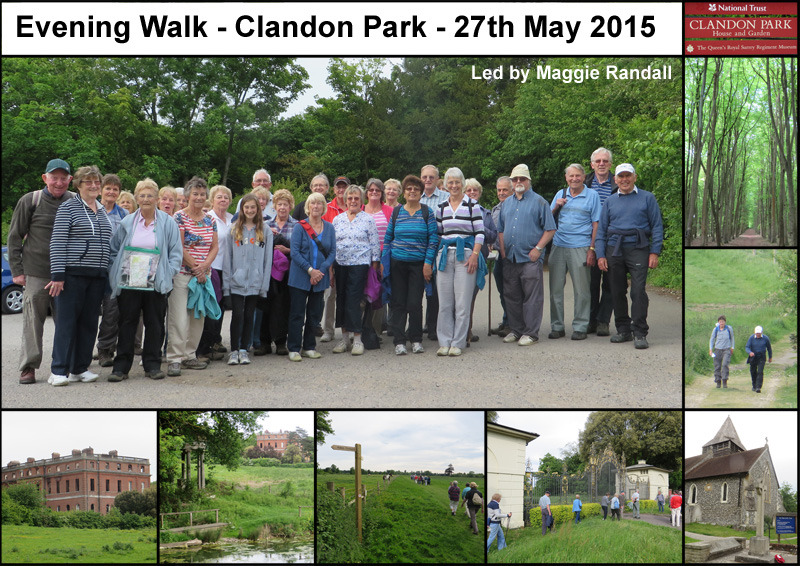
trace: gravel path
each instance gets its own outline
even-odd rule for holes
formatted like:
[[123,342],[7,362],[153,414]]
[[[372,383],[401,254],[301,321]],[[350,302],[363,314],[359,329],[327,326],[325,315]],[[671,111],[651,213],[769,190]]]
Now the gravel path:
[[[2,407],[29,408],[340,408],[646,408],[680,408],[682,403],[682,308],[680,298],[649,288],[650,349],[634,350],[633,343],[611,344],[608,338],[591,335],[584,341],[570,341],[572,308],[570,282],[566,289],[567,337],[549,341],[549,288],[545,277],[545,313],[538,344],[526,347],[502,343],[501,338],[487,335],[488,290],[479,293],[475,309],[474,332],[481,338],[457,358],[442,358],[435,355],[438,344],[424,339],[425,354],[396,357],[390,339],[385,334],[383,347],[358,357],[330,352],[336,342],[317,345],[323,358],[295,363],[278,356],[253,357],[250,366],[229,366],[217,361],[204,371],[183,370],[183,375],[154,382],[144,377],[141,366],[135,365],[128,380],[117,384],[105,381],[110,370],[93,364],[90,369],[102,375],[95,384],[74,383],[66,387],[55,388],[47,385],[53,332],[52,320],[45,323],[44,360],[34,385],[18,385],[18,352],[22,323],[22,315],[2,315]],[[493,326],[499,321],[501,313],[498,294],[492,287]],[[223,325],[223,342],[228,345],[228,314]]]

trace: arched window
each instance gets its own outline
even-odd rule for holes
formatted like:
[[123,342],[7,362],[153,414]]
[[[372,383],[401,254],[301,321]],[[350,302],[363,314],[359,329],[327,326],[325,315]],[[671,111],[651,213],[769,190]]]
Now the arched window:
[[694,505],[695,504],[697,503],[697,489],[695,485],[692,485],[690,489],[690,504]]
[[94,504],[92,503],[90,507],[90,510],[93,511],[94,511]]
[[723,482],[721,489],[721,502],[728,502],[728,486],[727,482]]
[[76,511],[79,511],[80,509],[80,508],[79,504],[76,504]]
[[70,506],[68,505],[66,505],[66,510],[69,511],[70,511]]

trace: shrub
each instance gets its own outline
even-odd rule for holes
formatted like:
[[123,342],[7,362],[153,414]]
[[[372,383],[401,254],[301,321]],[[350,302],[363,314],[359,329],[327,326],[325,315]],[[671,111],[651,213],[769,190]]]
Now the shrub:
[[279,493],[280,497],[286,498],[289,497],[293,497],[295,492],[293,483],[292,481],[288,481],[283,484],[281,489]]
[[[572,509],[572,505],[551,505],[550,508],[553,514],[556,525],[567,523],[574,520],[574,515]],[[584,503],[582,508],[581,517],[583,519],[594,516],[602,516],[602,510],[599,503]],[[540,529],[542,524],[540,508],[537,506],[531,509],[530,516],[530,526],[535,528]]]

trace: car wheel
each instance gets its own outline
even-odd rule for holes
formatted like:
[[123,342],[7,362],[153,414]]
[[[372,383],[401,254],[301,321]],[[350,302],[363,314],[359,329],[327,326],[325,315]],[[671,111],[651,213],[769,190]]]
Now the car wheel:
[[22,312],[23,306],[23,288],[17,285],[11,285],[2,290],[2,312],[6,314],[14,314]]

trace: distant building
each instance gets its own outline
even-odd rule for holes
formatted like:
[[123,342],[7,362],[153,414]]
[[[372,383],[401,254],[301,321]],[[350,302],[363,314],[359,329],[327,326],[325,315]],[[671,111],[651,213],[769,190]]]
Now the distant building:
[[684,480],[685,488],[684,499],[686,523],[699,522],[731,526],[738,529],[755,529],[756,522],[757,489],[761,489],[765,499],[764,512],[765,517],[774,517],[776,512],[784,511],[777,478],[768,445],[747,451],[738,436],[729,416],[712,440],[703,445],[702,455],[686,458]]
[[488,502],[494,493],[499,493],[502,497],[500,505],[503,513],[512,512],[510,528],[523,527],[524,511],[524,492],[526,465],[526,445],[540,435],[493,423],[487,423],[487,491],[484,499]]
[[262,449],[266,449],[270,447],[274,449],[278,456],[282,456],[289,444],[288,436],[289,432],[285,432],[281,430],[277,433],[270,433],[269,431],[265,430],[263,434],[257,435],[257,446]]
[[626,467],[627,484],[625,492],[629,495],[638,487],[641,499],[646,499],[655,500],[660,489],[666,500],[671,495],[669,491],[669,474],[670,470],[647,464],[645,460],[638,460],[637,464]]
[[12,461],[2,468],[2,488],[21,483],[34,483],[45,496],[47,506],[56,511],[84,510],[95,511],[104,515],[113,507],[115,498],[119,493],[133,490],[142,492],[150,486],[150,464],[148,459],[142,458],[119,456],[117,451],[113,450],[106,454],[94,454],[92,447],[81,450],[73,449],[71,455],[62,457],[59,453],[52,453],[52,458],[37,460],[30,457],[23,463]]

